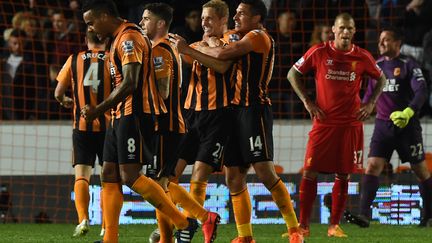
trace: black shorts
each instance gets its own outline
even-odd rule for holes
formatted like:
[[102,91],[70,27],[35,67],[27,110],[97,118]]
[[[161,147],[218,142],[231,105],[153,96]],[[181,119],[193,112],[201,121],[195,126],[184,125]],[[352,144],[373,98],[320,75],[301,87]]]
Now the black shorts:
[[104,161],[118,163],[140,163],[144,164],[153,163],[155,156],[154,141],[155,131],[155,123],[153,118],[148,115],[139,116],[135,115],[130,115],[111,121],[106,133],[104,148]]
[[189,162],[192,161],[200,161],[210,165],[217,171],[221,171],[223,164],[223,157],[226,144],[227,143],[231,125],[229,119],[229,109],[219,109],[217,110],[203,111],[195,112],[192,126],[189,130],[181,146],[181,149],[179,157]]
[[96,158],[97,155],[99,163],[102,167],[103,161],[103,152],[104,144],[105,132],[95,132],[81,131],[74,129],[72,134],[73,146],[73,167],[78,164],[83,165],[88,165],[94,167]]
[[155,145],[157,153],[155,162],[147,165],[146,172],[147,176],[153,178],[167,177],[175,175],[175,169],[177,164],[179,147],[181,142],[185,136],[183,134],[172,132],[159,132],[156,137]]
[[412,164],[417,164],[425,160],[425,156],[422,137],[422,129],[418,119],[412,118],[406,127],[401,129],[394,125],[391,120],[387,121],[379,119],[375,119],[375,125],[370,145],[370,149],[368,157],[379,157],[384,158],[390,161],[393,151],[396,150],[402,163],[409,162]]
[[272,134],[273,122],[271,107],[268,105],[254,105],[256,106],[244,107],[233,107],[231,116],[233,127],[227,147],[225,157],[225,166],[235,166],[248,167],[251,163],[269,161],[273,161],[273,138]]

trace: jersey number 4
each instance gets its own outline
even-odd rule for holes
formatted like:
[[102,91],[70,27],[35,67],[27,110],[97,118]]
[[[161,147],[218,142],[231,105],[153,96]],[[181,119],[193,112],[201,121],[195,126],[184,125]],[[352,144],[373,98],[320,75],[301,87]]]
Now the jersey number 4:
[[83,85],[86,86],[91,86],[93,94],[98,92],[98,87],[100,83],[100,80],[98,79],[99,75],[98,77],[99,64],[95,62],[93,63],[91,63],[84,77]]

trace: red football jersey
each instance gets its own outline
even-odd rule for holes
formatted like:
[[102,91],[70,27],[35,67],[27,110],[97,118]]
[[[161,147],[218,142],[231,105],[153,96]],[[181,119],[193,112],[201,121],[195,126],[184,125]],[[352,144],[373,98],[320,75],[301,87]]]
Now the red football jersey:
[[379,78],[382,72],[369,52],[353,44],[351,49],[345,52],[335,49],[333,41],[331,41],[311,47],[295,64],[294,68],[301,73],[304,74],[312,70],[315,72],[316,93],[316,103],[322,109],[325,114],[326,118],[321,121],[316,122],[328,125],[355,125],[361,123],[356,118],[361,102],[359,93],[363,76],[367,75],[375,79]]

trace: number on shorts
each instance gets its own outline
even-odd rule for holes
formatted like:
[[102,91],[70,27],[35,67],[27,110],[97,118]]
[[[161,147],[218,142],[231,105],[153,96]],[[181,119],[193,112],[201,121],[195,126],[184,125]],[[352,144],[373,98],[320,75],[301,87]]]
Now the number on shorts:
[[83,85],[86,86],[91,86],[94,93],[97,93],[100,80],[96,78],[98,78],[98,71],[99,67],[98,63],[94,62],[95,63],[91,63],[86,73],[83,81]]
[[135,139],[134,138],[130,138],[127,140],[128,148],[129,153],[134,153],[136,149],[135,143]]
[[224,148],[225,147],[220,144],[221,143],[216,143],[216,149],[212,154],[213,157],[217,159],[220,159],[222,157],[222,153]]
[[359,160],[362,158],[362,152],[364,151],[360,150],[357,150],[359,151],[354,151],[354,164],[362,163],[363,162]]
[[423,144],[419,143],[416,145],[410,145],[411,152],[411,156],[414,157],[419,156],[417,155],[421,155],[423,154],[423,150],[422,145]]
[[250,137],[249,139],[250,147],[250,151],[255,151],[255,148],[258,148],[258,150],[262,150],[262,145],[263,147],[260,136],[256,136],[255,141],[254,141],[253,137]]

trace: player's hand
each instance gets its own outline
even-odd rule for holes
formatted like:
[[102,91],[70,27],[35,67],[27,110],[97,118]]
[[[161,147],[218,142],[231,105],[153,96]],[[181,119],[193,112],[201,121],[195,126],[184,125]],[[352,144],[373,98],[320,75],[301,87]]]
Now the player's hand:
[[91,122],[98,117],[98,115],[94,107],[89,105],[85,105],[81,110],[80,113],[83,118],[88,122]]
[[363,104],[362,103],[357,115],[357,119],[361,121],[363,121],[367,119],[372,113],[374,109],[374,104],[370,102],[367,103]]
[[73,105],[73,99],[67,96],[64,96],[62,102],[60,102],[60,105],[66,108],[71,108]]
[[171,44],[175,46],[180,53],[184,53],[184,52],[189,46],[184,38],[179,35],[170,33],[169,36],[169,40],[171,43]]
[[315,119],[317,119],[321,121],[325,119],[325,115],[324,112],[313,102],[308,100],[304,102],[304,105],[307,110],[309,113],[312,120]]
[[207,42],[210,48],[211,47],[218,47],[223,45],[223,42],[220,40],[221,39],[214,36],[211,37],[209,37],[207,41]]
[[390,118],[397,127],[402,128],[406,127],[408,125],[410,118],[414,115],[414,111],[409,106],[402,111],[395,111],[391,113]]

